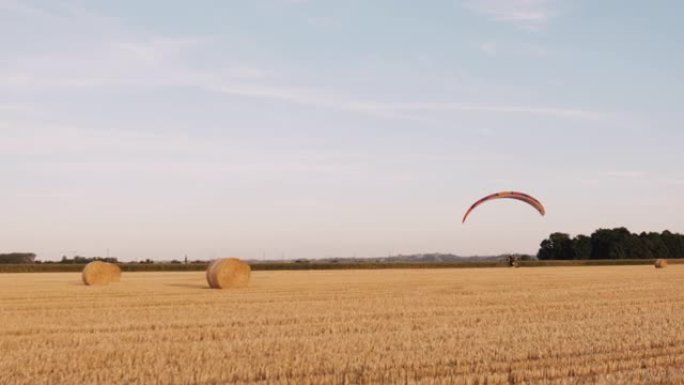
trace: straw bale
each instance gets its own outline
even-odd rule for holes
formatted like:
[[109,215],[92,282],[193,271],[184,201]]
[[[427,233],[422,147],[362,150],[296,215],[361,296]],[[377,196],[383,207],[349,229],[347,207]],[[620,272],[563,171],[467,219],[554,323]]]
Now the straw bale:
[[82,280],[85,285],[106,285],[112,282],[117,282],[120,280],[121,270],[118,265],[101,261],[94,261],[85,266],[82,272]]
[[248,264],[236,258],[225,258],[217,261],[211,264],[207,272],[208,280],[210,287],[217,289],[242,288],[248,286],[251,273],[251,269]]
[[211,288],[215,288],[216,286],[213,280],[214,275],[211,272],[214,266],[219,263],[222,259],[217,259],[210,262],[207,268],[206,274],[206,278],[208,283]]

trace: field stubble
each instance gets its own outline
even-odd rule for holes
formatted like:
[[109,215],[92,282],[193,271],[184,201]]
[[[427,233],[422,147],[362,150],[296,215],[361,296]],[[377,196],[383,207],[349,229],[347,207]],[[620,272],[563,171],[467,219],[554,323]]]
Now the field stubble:
[[0,274],[0,384],[249,384],[556,384],[621,383],[684,384],[684,264],[657,271],[651,266],[607,267],[563,267],[524,269],[371,270],[254,272],[249,288],[230,291],[209,290],[203,272],[126,273],[119,283],[104,287],[83,287],[77,273]]

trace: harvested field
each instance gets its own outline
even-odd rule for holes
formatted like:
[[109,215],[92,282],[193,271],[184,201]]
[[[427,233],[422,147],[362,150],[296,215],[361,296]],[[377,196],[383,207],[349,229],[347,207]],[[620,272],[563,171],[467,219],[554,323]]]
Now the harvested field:
[[84,287],[79,273],[0,274],[0,384],[248,384],[588,384],[684,384],[684,265],[671,265],[668,269],[656,270],[651,266],[521,268],[505,269],[371,270],[252,272],[249,288],[225,291],[208,289],[205,272],[127,273],[116,286]]

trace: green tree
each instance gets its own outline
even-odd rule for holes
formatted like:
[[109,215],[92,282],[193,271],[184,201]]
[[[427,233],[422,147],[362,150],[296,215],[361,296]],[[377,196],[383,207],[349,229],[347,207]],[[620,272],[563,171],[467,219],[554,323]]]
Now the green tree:
[[574,259],[573,242],[568,234],[558,232],[550,234],[549,238],[541,242],[537,257],[540,260],[551,260]]
[[661,235],[662,240],[666,246],[669,252],[670,258],[684,258],[684,235],[680,234],[674,234],[667,230],[665,230]]
[[33,253],[10,253],[6,254],[0,254],[0,263],[7,264],[19,264],[34,263],[36,255]]
[[541,260],[566,259],[639,259],[668,258],[684,258],[684,235],[670,232],[666,230],[661,233],[652,232],[637,234],[632,233],[624,227],[609,229],[598,229],[589,237],[581,234],[571,238],[565,233],[554,233],[541,242],[537,257]]
[[639,236],[649,253],[649,258],[671,258],[670,251],[663,239],[661,234],[653,232],[648,233],[642,232]]
[[585,235],[580,234],[573,238],[572,243],[573,251],[574,255],[574,259],[582,259],[582,260],[591,258],[592,245],[591,244],[591,238]]
[[634,238],[633,234],[628,231],[625,227],[611,229],[600,229],[594,232],[591,236],[591,244],[592,248],[591,259],[628,259],[631,255],[631,251],[638,242]]

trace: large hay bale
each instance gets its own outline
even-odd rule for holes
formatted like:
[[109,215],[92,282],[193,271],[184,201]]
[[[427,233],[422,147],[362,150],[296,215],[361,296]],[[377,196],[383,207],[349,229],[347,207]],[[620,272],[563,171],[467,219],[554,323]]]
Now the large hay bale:
[[116,264],[112,263],[108,263],[108,268],[110,269],[111,277],[111,282],[119,282],[121,277],[122,271],[120,267]]
[[208,283],[211,288],[215,288],[215,284],[213,280],[213,276],[211,272],[213,268],[217,263],[221,261],[221,259],[217,259],[210,262],[207,268],[206,274],[206,278]]
[[251,273],[251,269],[248,264],[236,258],[227,258],[212,262],[209,266],[207,272],[207,280],[211,288],[219,289],[240,288],[248,286]]
[[668,263],[666,259],[657,259],[655,263],[655,268],[657,268],[658,269],[667,267]]
[[85,266],[82,272],[82,280],[85,285],[106,285],[112,282],[117,282],[120,280],[121,270],[119,266],[115,264],[99,261],[94,261]]

